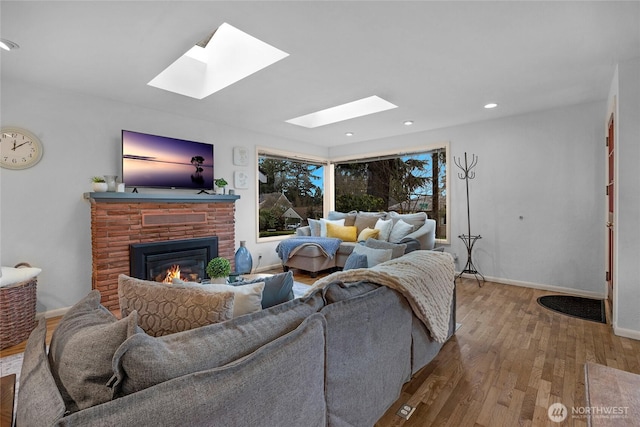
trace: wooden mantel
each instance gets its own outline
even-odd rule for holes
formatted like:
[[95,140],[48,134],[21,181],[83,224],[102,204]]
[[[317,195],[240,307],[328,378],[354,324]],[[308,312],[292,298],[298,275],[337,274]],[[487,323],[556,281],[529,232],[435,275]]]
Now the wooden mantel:
[[237,195],[220,195],[173,193],[129,193],[106,192],[102,193],[85,193],[83,197],[91,203],[92,273],[92,289],[97,289],[101,292],[103,305],[110,310],[118,310],[117,279],[120,274],[129,275],[129,244],[194,238],[208,236],[218,236],[218,255],[230,260],[233,268],[235,248],[235,201],[241,197]]

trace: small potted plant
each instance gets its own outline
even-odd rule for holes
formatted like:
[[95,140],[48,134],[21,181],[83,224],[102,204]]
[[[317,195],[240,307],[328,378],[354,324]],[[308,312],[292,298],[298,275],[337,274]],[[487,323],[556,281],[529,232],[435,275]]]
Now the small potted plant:
[[95,192],[106,192],[108,188],[108,186],[104,178],[99,176],[95,176],[91,178],[93,190]]
[[229,184],[228,183],[224,178],[217,178],[219,179],[215,179],[214,182],[218,190],[217,194],[225,194],[225,186]]
[[211,279],[211,283],[226,283],[227,278],[231,271],[231,266],[230,261],[221,257],[217,257],[210,260],[206,268],[206,273]]

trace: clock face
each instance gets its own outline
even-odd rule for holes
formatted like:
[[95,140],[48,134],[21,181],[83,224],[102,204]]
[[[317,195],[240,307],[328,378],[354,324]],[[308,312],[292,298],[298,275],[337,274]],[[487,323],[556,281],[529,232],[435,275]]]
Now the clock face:
[[11,127],[2,127],[0,134],[0,167],[11,169],[23,169],[28,168],[38,163],[42,156],[43,152],[43,148],[42,144],[38,138],[30,132],[23,129]]

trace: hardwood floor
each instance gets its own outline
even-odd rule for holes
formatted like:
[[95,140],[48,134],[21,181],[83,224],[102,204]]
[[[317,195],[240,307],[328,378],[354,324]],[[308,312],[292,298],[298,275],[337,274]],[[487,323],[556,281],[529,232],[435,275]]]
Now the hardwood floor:
[[[376,424],[376,427],[399,426],[413,427],[436,426],[524,426],[561,425],[548,420],[547,413],[549,405],[556,402],[562,403],[568,408],[585,406],[584,363],[590,361],[640,375],[640,341],[615,336],[610,326],[557,314],[538,305],[537,298],[550,292],[487,282],[480,289],[474,279],[459,279],[457,283],[457,320],[461,325],[454,337],[447,342],[437,357],[406,384],[399,399]],[[404,402],[417,408],[408,421],[394,415]],[[24,343],[1,351],[0,356],[18,353],[24,350]],[[315,281],[305,274],[294,271],[296,280],[309,285]],[[586,426],[586,419],[574,419],[569,418],[563,425]],[[60,319],[49,319],[48,323],[49,337]]]
[[[377,423],[375,427],[398,426],[526,426],[561,425],[550,421],[547,415],[548,407],[557,401],[568,408],[585,406],[584,363],[589,361],[640,374],[640,341],[615,336],[610,326],[557,314],[540,306],[537,302],[537,298],[550,292],[487,282],[480,289],[474,280],[459,279],[457,289],[457,321],[462,325],[433,361],[419,372],[404,387],[400,398]],[[394,414],[404,402],[417,408],[408,421]],[[570,415],[563,425],[586,426],[586,419],[572,419]]]

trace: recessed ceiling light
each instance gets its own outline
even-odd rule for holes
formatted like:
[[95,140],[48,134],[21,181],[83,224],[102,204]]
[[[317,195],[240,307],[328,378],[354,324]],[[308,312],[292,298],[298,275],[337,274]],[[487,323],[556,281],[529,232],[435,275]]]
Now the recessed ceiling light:
[[0,39],[0,48],[5,50],[8,51],[19,48],[19,45],[16,43],[6,39]]
[[349,137],[353,136],[355,134],[352,132],[346,132],[345,135]]
[[414,122],[410,120],[406,120],[408,121],[404,121],[403,124],[406,126],[411,126]]
[[492,109],[497,107],[499,105],[496,103],[489,103],[483,106],[485,107],[483,108],[488,109]]
[[194,46],[148,83],[148,85],[194,98],[202,99],[290,55],[224,22],[211,36]]
[[340,105],[288,120],[285,122],[309,128],[313,128],[342,121],[354,118],[372,114],[390,109],[397,108],[397,106],[375,95],[369,97]]

